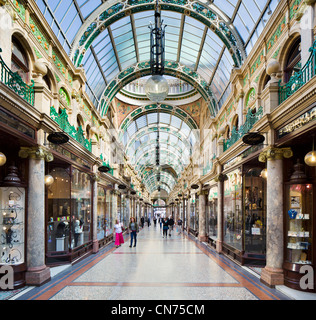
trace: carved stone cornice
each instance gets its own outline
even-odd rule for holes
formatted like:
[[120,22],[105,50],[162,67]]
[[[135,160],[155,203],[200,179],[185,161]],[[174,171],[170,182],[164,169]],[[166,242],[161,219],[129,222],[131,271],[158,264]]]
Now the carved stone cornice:
[[19,157],[24,158],[29,158],[39,160],[44,160],[47,162],[52,162],[54,159],[54,157],[52,153],[40,146],[35,146],[37,147],[21,147],[19,153]]
[[279,148],[271,147],[266,150],[260,153],[259,157],[259,161],[262,162],[264,162],[274,160],[281,160],[284,158],[289,158],[293,156],[293,150],[292,152],[291,148]]

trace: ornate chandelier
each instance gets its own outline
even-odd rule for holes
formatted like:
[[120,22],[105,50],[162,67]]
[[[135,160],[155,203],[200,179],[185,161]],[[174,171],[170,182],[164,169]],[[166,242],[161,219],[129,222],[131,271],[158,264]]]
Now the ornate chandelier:
[[152,76],[147,80],[145,87],[145,92],[149,100],[156,102],[162,102],[167,97],[169,90],[168,82],[163,76],[164,72],[165,56],[165,26],[161,20],[161,15],[158,4],[158,0],[156,1],[155,18],[155,25],[153,28],[152,23],[149,27],[151,31],[150,49],[150,62],[151,72]]

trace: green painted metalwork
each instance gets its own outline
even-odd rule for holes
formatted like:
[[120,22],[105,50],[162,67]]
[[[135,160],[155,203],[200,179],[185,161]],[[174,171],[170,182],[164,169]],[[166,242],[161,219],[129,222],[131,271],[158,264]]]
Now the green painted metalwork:
[[[190,2],[186,0],[159,0],[159,5],[161,6],[161,10],[173,11],[187,14],[203,23],[212,29],[220,38],[224,43],[232,56],[233,59],[236,66],[240,66],[246,57],[246,54],[242,44],[241,38],[238,45],[238,32],[229,28],[225,19],[211,10],[211,8],[200,3],[196,2]],[[80,37],[79,42],[75,41],[71,56],[76,66],[79,66],[82,62],[85,53],[95,38],[112,23],[129,14],[139,12],[150,10],[154,10],[154,0],[129,0],[122,3],[118,3],[108,8],[100,15],[94,19]]]
[[263,113],[263,107],[261,106],[256,113],[252,113],[252,109],[248,109],[248,110],[245,123],[238,129],[234,126],[231,132],[231,137],[224,142],[224,151],[228,150],[228,149],[240,139],[253,128],[254,124],[262,117]]
[[[207,85],[206,81],[197,73],[193,70],[179,63],[172,61],[165,61],[165,67],[164,74],[176,77],[187,82],[195,88],[207,102],[209,110],[213,116],[216,116],[219,109],[218,103],[211,90]],[[107,113],[110,103],[118,92],[127,84],[141,77],[146,76],[151,74],[150,63],[148,61],[137,63],[131,67],[129,67],[114,78],[109,84],[101,96],[101,100],[97,108],[103,117]]]
[[313,44],[309,50],[311,53],[305,65],[301,69],[300,71],[295,73],[285,85],[281,85],[281,79],[279,82],[279,105],[286,100],[298,90],[315,76],[316,72],[316,40]]
[[[32,85],[30,86],[25,83],[17,72],[12,72],[8,66],[6,64],[2,58],[0,54],[1,74],[1,82],[2,82],[8,87],[21,97],[26,101],[33,106],[34,106],[34,82],[32,79]],[[0,47],[0,53],[3,51]]]
[[69,123],[68,116],[66,110],[67,109],[61,109],[61,114],[57,113],[57,112],[53,106],[50,109],[50,115],[52,119],[56,122],[63,131],[78,142],[88,150],[91,152],[92,151],[92,147],[91,140],[90,141],[84,137],[83,130],[81,126],[78,127],[77,131],[74,126],[73,126]]
[[103,155],[101,154],[100,153],[100,158],[102,162],[102,165],[105,166],[109,167],[111,169],[107,172],[112,175],[113,175],[114,171],[114,169],[110,166],[109,161],[104,161]]

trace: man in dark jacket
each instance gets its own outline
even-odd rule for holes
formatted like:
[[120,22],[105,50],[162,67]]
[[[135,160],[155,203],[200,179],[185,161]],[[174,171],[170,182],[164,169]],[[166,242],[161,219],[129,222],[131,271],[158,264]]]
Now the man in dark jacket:
[[163,229],[163,239],[166,235],[166,239],[168,235],[167,233],[168,233],[169,224],[169,220],[167,217],[162,219]]
[[174,217],[170,216],[169,221],[169,236],[171,236],[171,231],[173,230],[174,222],[173,218]]

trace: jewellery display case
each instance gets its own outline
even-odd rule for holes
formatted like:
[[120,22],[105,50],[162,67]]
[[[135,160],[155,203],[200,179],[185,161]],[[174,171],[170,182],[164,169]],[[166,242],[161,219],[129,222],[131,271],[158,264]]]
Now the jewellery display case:
[[26,191],[25,187],[21,182],[17,174],[17,168],[13,166],[9,168],[9,173],[0,186],[0,242],[0,265],[12,266],[14,270],[14,288],[22,287],[24,284],[25,258],[25,211]]
[[309,183],[303,171],[304,166],[298,163],[294,166],[295,171],[291,178],[291,182],[286,185],[286,196],[285,211],[286,215],[285,220],[285,260],[284,265],[285,275],[285,284],[290,287],[297,290],[302,290],[300,283],[301,277],[305,274],[300,272],[301,267],[307,265],[313,266],[313,243],[312,239],[313,219],[313,184]]

